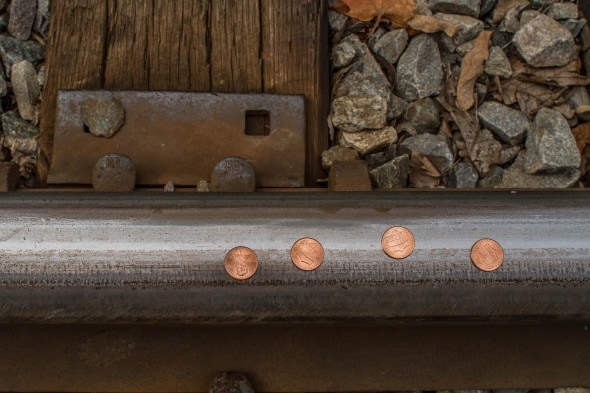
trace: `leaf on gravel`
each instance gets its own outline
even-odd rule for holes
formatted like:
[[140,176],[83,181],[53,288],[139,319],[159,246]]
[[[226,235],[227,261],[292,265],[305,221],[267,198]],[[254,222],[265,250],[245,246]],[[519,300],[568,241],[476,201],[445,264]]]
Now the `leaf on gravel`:
[[419,188],[434,188],[439,186],[441,182],[441,174],[432,163],[428,157],[422,153],[417,151],[412,151],[411,155],[410,166],[411,170],[410,177],[410,183],[412,187]]
[[435,18],[430,16],[422,15],[416,15],[407,22],[408,26],[415,30],[417,30],[426,33],[434,33],[444,31],[450,38],[454,37],[458,30],[458,27],[455,25]]
[[529,4],[529,0],[499,0],[498,4],[497,4],[493,14],[492,22],[495,24],[503,20],[510,10],[515,9],[513,8],[528,6]]
[[587,145],[590,145],[590,123],[584,123],[573,129],[573,133],[579,150],[581,154],[584,154],[584,150],[585,150]]
[[485,129],[483,129],[480,133],[473,147],[470,152],[473,163],[476,167],[481,175],[485,177],[489,174],[492,165],[500,164],[502,161],[502,144],[496,140],[491,132]]
[[516,78],[511,78],[502,82],[502,99],[505,105],[510,106],[518,102],[518,93],[525,94],[536,100],[540,106],[553,107],[562,95],[565,89],[552,89],[546,86],[530,82],[522,81]]
[[579,59],[570,63],[564,67],[544,68],[535,68],[527,65],[517,58],[513,58],[511,62],[513,73],[513,77],[517,77],[519,80],[554,86],[566,87],[577,86],[590,86],[590,77],[581,75],[581,62]]
[[483,72],[484,68],[484,62],[489,59],[489,43],[492,35],[492,31],[483,31],[475,40],[473,49],[467,53],[463,60],[460,78],[458,83],[457,92],[457,107],[463,111],[467,111],[472,108],[475,102],[474,97],[474,90],[476,81]]
[[364,21],[370,21],[376,18],[378,21],[385,18],[391,21],[394,25],[405,26],[408,21],[414,17],[416,6],[415,0],[339,0],[333,7],[333,9],[348,16]]

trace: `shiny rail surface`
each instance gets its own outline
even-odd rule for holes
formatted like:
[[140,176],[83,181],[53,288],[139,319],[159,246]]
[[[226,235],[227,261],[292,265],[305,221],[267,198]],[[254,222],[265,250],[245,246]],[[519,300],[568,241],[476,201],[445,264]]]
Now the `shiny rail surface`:
[[[590,193],[573,191],[551,192],[418,192],[341,194],[322,193],[237,195],[136,193],[126,195],[9,193],[0,197],[0,323],[172,323],[227,324],[292,322],[358,322],[395,323],[505,321],[590,321]],[[257,252],[261,268],[251,280],[237,283],[224,271],[224,259],[229,249],[243,245]],[[319,240],[325,249],[325,261],[319,270],[307,273],[296,268],[290,260],[290,247],[303,236]],[[479,271],[470,261],[470,247],[481,238],[494,238],[504,247],[506,259],[501,269],[490,273]],[[381,250],[381,236],[391,226],[403,226],[414,232],[417,250],[406,260],[392,260]]]

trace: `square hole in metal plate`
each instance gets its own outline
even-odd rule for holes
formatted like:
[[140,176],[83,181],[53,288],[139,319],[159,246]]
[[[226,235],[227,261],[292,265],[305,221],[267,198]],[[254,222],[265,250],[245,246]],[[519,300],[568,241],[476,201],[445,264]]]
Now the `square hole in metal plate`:
[[251,136],[269,136],[271,127],[270,120],[270,112],[265,110],[248,110],[245,115],[246,119],[245,120],[246,127],[245,128],[245,134]]

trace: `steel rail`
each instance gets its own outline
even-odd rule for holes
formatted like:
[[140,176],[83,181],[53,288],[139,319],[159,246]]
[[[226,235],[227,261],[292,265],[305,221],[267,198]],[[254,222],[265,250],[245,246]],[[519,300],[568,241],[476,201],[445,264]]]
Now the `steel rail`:
[[[377,322],[392,323],[506,321],[590,321],[590,192],[565,191],[561,192],[419,192],[342,194],[320,193],[232,195],[137,193],[125,195],[15,193],[0,197],[0,323],[180,323],[227,324],[289,322]],[[231,248],[242,245],[252,248],[261,260],[257,276],[246,282],[235,282],[224,271],[223,258]],[[319,271],[301,272],[290,261],[289,251],[296,239],[310,236],[324,244],[326,259]],[[500,270],[490,273],[480,271],[470,262],[470,248],[480,238],[494,238],[505,248],[506,261]],[[416,239],[416,250],[409,258],[399,261],[388,258],[380,247],[381,236],[391,225],[410,228]]]

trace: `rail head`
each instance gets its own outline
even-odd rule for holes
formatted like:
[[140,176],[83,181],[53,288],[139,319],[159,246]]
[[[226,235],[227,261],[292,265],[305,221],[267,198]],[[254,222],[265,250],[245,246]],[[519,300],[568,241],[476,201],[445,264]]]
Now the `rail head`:
[[[188,323],[360,322],[393,323],[567,320],[590,320],[590,193],[563,190],[559,192],[452,192],[436,193],[416,192],[349,194],[313,193],[291,194],[215,195],[138,193],[127,195],[66,194],[11,194],[0,197],[0,323],[127,323],[131,322]],[[258,272],[249,280],[236,281],[226,273],[223,262],[228,252],[239,245],[253,249],[259,260]],[[483,237],[495,239],[504,248],[505,260],[500,269],[492,272],[481,271],[470,261],[470,248]],[[291,262],[290,251],[296,240],[307,237],[318,240],[325,250],[325,262],[315,271],[302,271]],[[381,236],[394,225],[410,229],[415,238],[415,251],[403,261],[390,258],[382,249]]]

